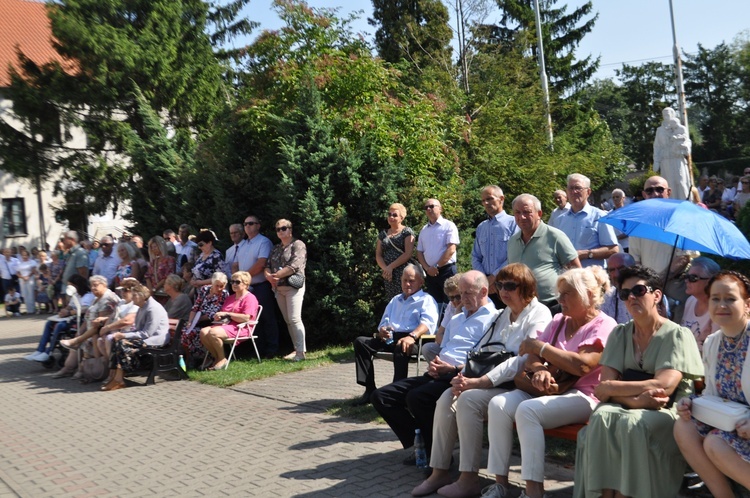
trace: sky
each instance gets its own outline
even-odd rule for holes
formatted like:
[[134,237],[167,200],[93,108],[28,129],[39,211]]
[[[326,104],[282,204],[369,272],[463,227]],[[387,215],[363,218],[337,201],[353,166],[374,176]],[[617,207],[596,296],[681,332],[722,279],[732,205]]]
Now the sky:
[[[634,66],[650,60],[667,63],[672,61],[672,31],[670,17],[669,0],[593,0],[593,10],[599,13],[599,17],[592,31],[583,40],[576,52],[577,57],[582,58],[589,54],[601,56],[600,67],[595,78],[615,78],[615,69],[621,68],[623,61]],[[745,31],[750,38],[750,0],[673,0],[677,40],[683,52],[696,53],[699,42],[704,48],[712,48],[724,41],[730,44],[739,33]],[[372,14],[372,0],[307,0],[308,5],[317,8],[339,8],[339,15],[343,16],[360,10],[365,12],[353,26],[355,31],[370,34],[367,38],[371,39],[375,28],[367,24],[366,18]],[[262,27],[253,32],[259,34],[261,29],[276,29],[282,24],[272,7],[272,0],[251,0],[242,13],[250,19],[260,22]],[[568,2],[570,12],[586,0],[573,0]],[[500,16],[496,12],[487,21],[496,22]],[[445,4],[453,4],[452,0],[447,0]],[[565,4],[559,0],[557,6]]]

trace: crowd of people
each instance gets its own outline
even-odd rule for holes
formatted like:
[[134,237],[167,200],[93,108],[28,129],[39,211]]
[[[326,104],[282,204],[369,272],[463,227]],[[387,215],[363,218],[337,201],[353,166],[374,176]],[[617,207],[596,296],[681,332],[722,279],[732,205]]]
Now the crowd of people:
[[[391,299],[374,334],[355,339],[356,381],[366,390],[353,404],[372,404],[408,452],[403,464],[417,463],[412,448],[418,429],[429,457],[430,476],[411,491],[414,496],[438,495],[455,498],[478,496],[497,498],[510,496],[509,469],[514,430],[518,433],[521,451],[522,497],[541,498],[544,494],[545,456],[544,430],[572,424],[587,424],[578,434],[574,492],[576,497],[676,497],[689,463],[715,497],[734,497],[733,482],[750,487],[750,409],[731,431],[719,430],[693,417],[692,402],[700,396],[695,383],[705,378],[706,392],[747,406],[744,360],[749,343],[750,280],[735,271],[722,271],[716,262],[695,252],[676,250],[655,241],[625,235],[599,221],[607,212],[590,205],[591,184],[584,175],[569,175],[566,189],[555,192],[556,210],[545,224],[539,199],[527,193],[514,198],[511,216],[503,211],[504,195],[499,186],[484,187],[479,195],[488,217],[477,226],[470,271],[458,273],[455,262],[458,234],[453,223],[444,219],[438,199],[428,199],[424,207],[429,221],[418,233],[404,224],[406,209],[398,203],[388,209],[388,229],[379,235],[375,255]],[[384,387],[375,386],[373,356],[380,351],[393,352],[393,381]],[[418,353],[420,338],[433,333],[437,340],[421,348],[429,363],[424,375],[407,376],[408,356]],[[644,199],[670,197],[671,190],[664,177],[648,177],[641,193]],[[478,371],[478,351],[493,351],[495,362]],[[478,472],[484,467],[497,478],[495,484],[482,489]],[[483,423],[487,422],[489,460],[482,463]],[[459,442],[458,480],[452,478],[453,449]],[[613,210],[625,205],[624,191],[613,191]],[[400,274],[400,293],[394,288]]]

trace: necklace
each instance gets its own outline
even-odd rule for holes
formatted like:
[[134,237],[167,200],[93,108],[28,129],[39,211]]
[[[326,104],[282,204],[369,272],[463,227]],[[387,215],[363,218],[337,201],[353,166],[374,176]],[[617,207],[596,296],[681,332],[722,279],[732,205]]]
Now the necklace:
[[[747,330],[747,325],[739,335],[734,338],[731,338],[727,336],[722,334],[723,336],[721,344],[721,349],[726,353],[731,353],[735,352],[742,343],[745,333]],[[727,342],[731,342],[730,339],[736,339],[736,341],[731,349],[725,345]]]

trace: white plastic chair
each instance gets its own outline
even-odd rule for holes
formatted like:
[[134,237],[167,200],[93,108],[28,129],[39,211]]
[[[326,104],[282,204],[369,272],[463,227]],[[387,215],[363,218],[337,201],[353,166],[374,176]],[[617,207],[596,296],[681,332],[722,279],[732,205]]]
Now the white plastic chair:
[[[256,338],[254,331],[260,317],[263,309],[262,305],[259,305],[256,317],[240,324],[239,323],[236,337],[223,339],[223,344],[232,344],[229,355],[227,357],[227,362],[222,369],[227,369],[231,361],[234,357],[235,347],[245,341],[251,340],[259,363],[262,362],[256,343]],[[206,355],[202,366],[205,367],[208,362],[209,355]]]

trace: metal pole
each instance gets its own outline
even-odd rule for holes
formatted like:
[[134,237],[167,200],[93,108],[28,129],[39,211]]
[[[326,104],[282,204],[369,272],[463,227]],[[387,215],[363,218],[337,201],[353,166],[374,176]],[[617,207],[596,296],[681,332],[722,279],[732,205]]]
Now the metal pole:
[[[669,0],[670,14],[673,39],[673,54],[675,65],[676,82],[678,95],[678,102],[681,120],[687,131],[689,137],[688,117],[687,113],[686,100],[683,79],[682,65],[679,45],[677,41],[673,5],[673,0]],[[688,177],[690,181],[690,186],[688,194],[688,201],[690,198],[690,190],[694,185],[692,162],[691,153],[687,156]]]
[[548,85],[545,64],[542,35],[542,31],[539,4],[538,0],[534,0],[534,5],[536,24],[536,28],[538,51],[538,58],[540,77],[542,87],[545,111],[546,115],[548,140],[550,148],[553,148],[553,134],[550,107],[550,103]]

